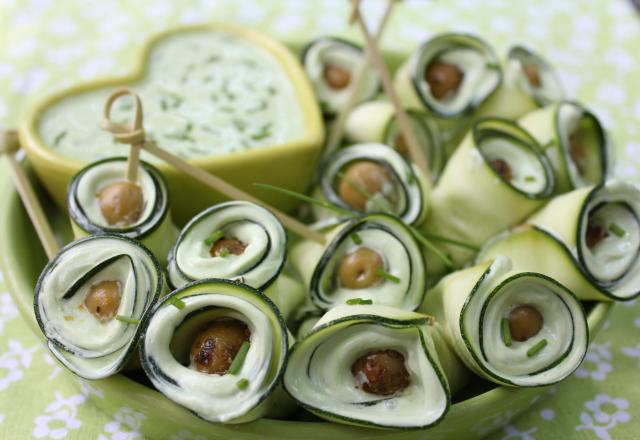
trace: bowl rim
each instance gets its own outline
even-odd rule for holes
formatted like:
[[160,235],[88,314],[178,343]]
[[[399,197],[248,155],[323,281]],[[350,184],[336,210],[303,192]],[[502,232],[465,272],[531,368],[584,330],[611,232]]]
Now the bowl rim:
[[[18,246],[18,234],[12,234],[12,228],[15,223],[16,212],[22,210],[20,199],[7,171],[0,184],[0,189],[4,189],[0,195],[0,238],[0,265],[7,288],[20,312],[20,318],[27,323],[38,339],[44,343],[45,339],[36,324],[32,301],[26,301],[27,295],[23,292],[29,290],[28,283],[19,271],[15,271],[17,264],[10,251]],[[315,427],[328,430],[323,434],[329,435],[336,434],[361,433],[385,437],[385,432],[391,435],[398,435],[405,431],[371,429],[338,424],[324,421],[316,422],[293,420],[283,420],[263,418],[252,422],[239,425],[226,425],[210,424],[212,430],[219,429],[218,434],[230,433],[230,429],[237,433],[256,434],[268,429],[282,428],[287,431],[282,433],[284,438],[295,433],[296,429]],[[466,410],[471,411],[475,408],[497,405],[516,394],[524,394],[546,389],[543,387],[533,387],[517,388],[498,385],[490,390],[472,397],[452,404],[451,409]],[[588,313],[589,343],[603,325],[606,317],[614,302],[594,301],[595,305]],[[120,387],[144,386],[146,400],[161,399],[177,406],[155,389],[143,385],[121,374],[104,380]],[[98,406],[102,406],[102,401],[95,401]],[[428,430],[419,430],[415,432],[428,432]],[[70,374],[65,369],[64,374]]]
[[[249,41],[266,50],[275,58],[292,84],[301,109],[305,128],[303,136],[284,143],[253,148],[246,151],[211,155],[195,158],[187,159],[190,164],[206,169],[214,166],[224,168],[245,161],[260,162],[272,160],[274,156],[283,156],[293,150],[317,150],[324,140],[325,134],[321,113],[311,85],[299,61],[289,48],[275,38],[239,25],[217,22],[206,23],[179,25],[149,35],[140,45],[132,63],[131,71],[121,76],[109,76],[94,80],[80,83],[49,94],[38,101],[27,110],[19,128],[20,141],[28,156],[33,156],[45,161],[54,174],[72,175],[85,165],[87,161],[63,155],[50,148],[41,138],[38,127],[42,115],[51,107],[64,99],[103,88],[129,86],[143,79],[146,73],[151,52],[158,43],[176,35],[193,32],[218,32],[230,34]],[[159,161],[156,165],[163,174],[181,174],[166,162]]]

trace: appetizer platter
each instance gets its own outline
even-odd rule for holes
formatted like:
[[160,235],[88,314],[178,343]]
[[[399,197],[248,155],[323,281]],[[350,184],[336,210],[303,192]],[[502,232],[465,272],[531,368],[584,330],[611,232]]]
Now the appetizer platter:
[[[16,188],[0,198],[3,274],[22,315],[65,369],[103,391],[94,403],[109,411],[124,405],[144,414],[143,433],[156,439],[184,429],[207,438],[475,438],[523,411],[578,368],[613,302],[640,296],[640,188],[612,177],[613,149],[606,129],[586,105],[566,98],[552,66],[532,49],[515,44],[502,59],[481,36],[453,33],[438,34],[390,64],[376,46],[395,1],[390,1],[377,34],[369,34],[354,0],[350,22],[362,29],[364,45],[326,35],[309,42],[295,54],[269,37],[229,25],[188,26],[163,32],[148,41],[131,76],[78,86],[44,100],[29,113],[16,138],[7,132],[2,145],[11,162]],[[20,164],[13,155],[22,146],[28,158]]]

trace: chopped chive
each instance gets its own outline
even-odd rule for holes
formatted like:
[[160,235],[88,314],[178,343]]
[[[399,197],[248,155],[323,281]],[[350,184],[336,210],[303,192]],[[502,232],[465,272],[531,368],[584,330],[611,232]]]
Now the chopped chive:
[[255,183],[252,185],[265,189],[267,189],[285,194],[298,199],[333,211],[341,215],[351,217],[356,217],[358,214],[349,210],[342,208],[327,202],[310,197],[300,193],[276,186],[260,183]]
[[228,374],[236,374],[241,369],[245,359],[250,346],[250,342],[244,341],[237,353],[235,357],[228,370]]
[[626,233],[625,229],[624,229],[617,224],[612,222],[611,224],[610,222],[608,229],[614,234],[618,237],[623,237]]
[[504,343],[507,347],[511,347],[512,345],[512,340],[509,323],[508,319],[504,318],[503,317],[501,324],[502,338]]
[[431,240],[437,241],[441,241],[447,243],[472,250],[476,252],[480,251],[480,247],[446,237],[430,233],[422,232],[423,236]]
[[129,324],[137,325],[140,321],[137,319],[120,315],[116,315],[116,320]]
[[211,245],[216,242],[223,237],[224,237],[224,232],[221,230],[216,230],[204,241],[206,245]]
[[61,132],[54,138],[53,142],[53,146],[58,146],[58,145],[62,139],[66,136],[67,132],[66,130]]
[[368,305],[373,304],[373,301],[370,299],[355,298],[351,298],[346,301],[347,306],[348,305]]
[[169,302],[175,307],[178,309],[183,310],[186,305],[184,301],[177,297],[173,297]]
[[238,389],[243,390],[247,388],[249,384],[249,382],[247,379],[243,378],[236,382],[236,385]]
[[440,258],[448,269],[453,269],[453,263],[450,257],[439,249],[428,240],[419,230],[412,226],[408,225],[414,236],[424,247],[430,250],[439,258]]
[[535,176],[528,175],[530,176],[525,176],[524,180],[526,181],[524,182],[535,182],[536,180]]
[[500,65],[497,63],[486,63],[486,68],[491,69],[497,70],[500,69]]
[[387,272],[383,269],[377,266],[376,270],[376,274],[381,277],[386,279],[398,285],[401,281],[401,279]]
[[546,339],[543,339],[527,351],[527,357],[533,357],[537,355],[548,343]]
[[229,254],[228,248],[224,247],[220,250],[219,256],[223,258],[227,257]]
[[161,107],[163,111],[167,111],[168,109],[168,107],[167,103],[163,98],[161,101]]
[[356,245],[361,245],[363,242],[361,237],[355,232],[354,231],[351,235],[351,238]]
[[267,132],[261,132],[263,133],[258,133],[250,136],[250,139],[256,141],[263,140],[269,137],[271,133]]

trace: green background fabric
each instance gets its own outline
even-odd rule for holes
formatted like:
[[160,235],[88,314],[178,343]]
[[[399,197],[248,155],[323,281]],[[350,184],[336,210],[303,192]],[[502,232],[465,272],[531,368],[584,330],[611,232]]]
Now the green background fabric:
[[[25,109],[42,95],[88,79],[125,73],[146,35],[171,25],[215,20],[238,23],[267,32],[287,42],[300,43],[321,34],[357,35],[346,27],[347,0],[311,0],[119,1],[0,0],[0,128],[17,126]],[[545,55],[558,71],[569,96],[580,100],[597,113],[613,134],[618,156],[616,175],[640,181],[640,16],[626,0],[584,0],[577,2],[534,0],[528,2],[463,0],[432,2],[413,0],[399,6],[390,23],[383,44],[384,49],[407,54],[432,33],[447,30],[469,31],[485,37],[502,55],[512,42],[523,42]],[[628,439],[640,437],[640,337],[640,303],[634,301],[617,305],[591,345],[584,363],[570,379],[549,389],[548,396],[535,404],[526,414],[509,423],[504,419],[482,420],[482,414],[477,414],[485,433],[496,430],[491,439],[575,438]],[[92,393],[99,397],[100,388],[83,384],[61,369],[22,321],[0,277],[0,438],[137,439],[145,416],[125,407],[111,414],[101,413],[91,402]],[[375,20],[384,8],[380,0],[365,0],[366,17]],[[187,432],[167,433],[170,438],[195,438]]]

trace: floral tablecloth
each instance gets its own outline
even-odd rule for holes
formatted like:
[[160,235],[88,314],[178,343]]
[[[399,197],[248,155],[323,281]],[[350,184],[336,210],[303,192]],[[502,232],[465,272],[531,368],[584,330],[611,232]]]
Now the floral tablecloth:
[[[286,41],[304,41],[316,35],[329,33],[352,36],[356,34],[345,26],[346,0],[238,0],[124,1],[0,0],[0,127],[14,127],[25,109],[43,94],[95,77],[126,72],[139,43],[150,33],[173,24],[214,20],[235,22],[262,30]],[[526,2],[474,0],[441,1],[409,0],[397,8],[384,41],[385,49],[408,52],[434,32],[453,29],[483,34],[501,53],[512,41],[524,42],[543,53],[557,68],[568,93],[589,105],[613,132],[619,158],[615,171],[618,176],[640,181],[640,16],[626,0],[583,0],[576,2],[537,0]],[[487,421],[485,432],[495,431],[490,437],[508,439],[567,438],[640,439],[640,304],[635,301],[615,306],[604,327],[592,343],[584,363],[570,379],[549,390],[549,394],[511,424],[500,419]],[[100,388],[84,385],[63,371],[22,321],[0,277],[0,439],[50,438],[59,439],[136,439],[146,417],[125,407],[111,414],[101,413],[90,401],[91,394],[101,394]],[[381,14],[383,6],[381,0],[365,0],[367,17],[373,20]],[[189,433],[167,433],[172,438],[190,438]]]

